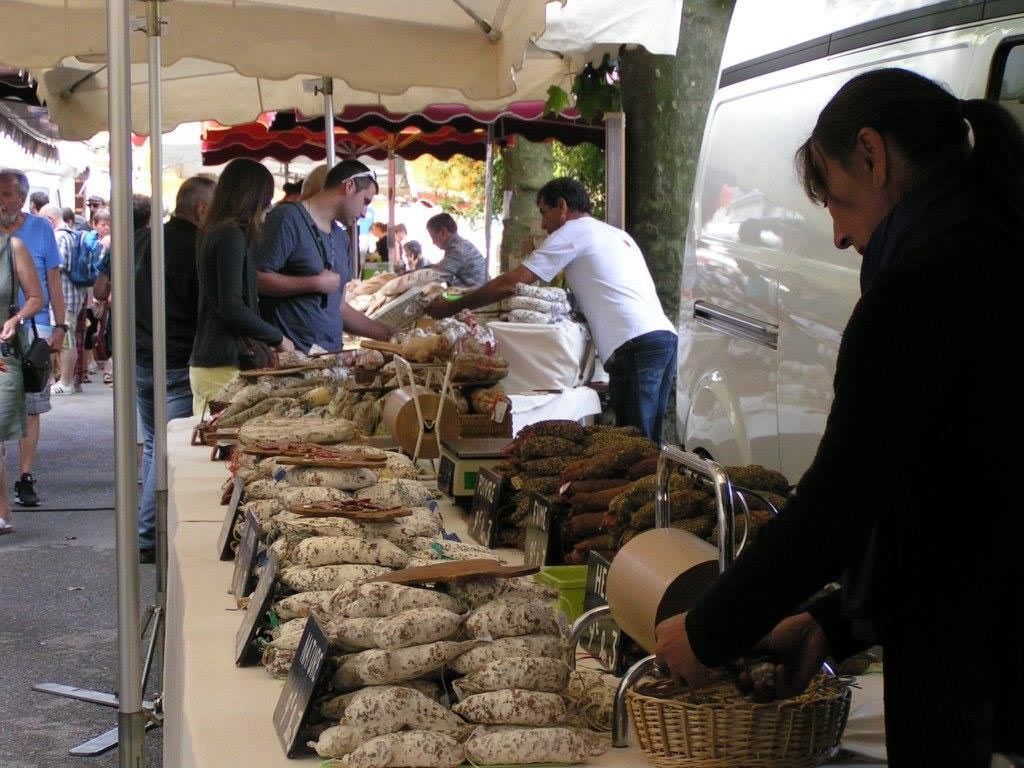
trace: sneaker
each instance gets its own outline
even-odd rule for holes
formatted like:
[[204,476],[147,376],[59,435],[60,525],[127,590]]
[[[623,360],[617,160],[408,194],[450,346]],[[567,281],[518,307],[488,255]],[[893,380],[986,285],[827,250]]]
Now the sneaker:
[[[51,395],[58,395],[71,394],[75,392],[74,385],[66,385],[59,381],[51,386],[50,391]],[[81,392],[80,384],[77,391]]]
[[15,493],[17,502],[23,506],[32,507],[41,505],[39,499],[34,488],[34,477],[29,473],[23,473],[20,480],[15,482]]

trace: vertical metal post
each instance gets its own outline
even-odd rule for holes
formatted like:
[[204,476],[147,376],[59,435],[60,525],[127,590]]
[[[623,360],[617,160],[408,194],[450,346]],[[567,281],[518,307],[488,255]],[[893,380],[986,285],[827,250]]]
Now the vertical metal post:
[[137,497],[135,435],[134,275],[132,211],[130,32],[130,12],[128,0],[111,0],[106,6],[108,65],[112,234],[112,280],[119,293],[118,320],[113,329],[115,460],[116,471],[115,484],[119,676],[118,681],[118,699],[119,765],[123,768],[141,768],[144,764],[145,718],[142,707],[138,551],[137,542]]
[[[388,228],[386,233],[389,259],[394,255],[395,249],[395,227],[396,223],[395,210],[396,183],[397,179],[396,161],[394,149],[392,146],[388,151],[387,167],[388,171]],[[395,257],[400,259],[400,253]]]
[[606,223],[624,230],[626,224],[625,215],[625,114],[621,112],[604,114],[606,144],[605,161]]
[[162,177],[162,27],[160,13],[160,0],[148,0],[147,5],[146,32],[149,47],[148,74],[151,201],[151,249],[150,262],[151,274],[153,370],[153,469],[156,473],[156,604],[159,612],[155,627],[157,637],[154,645],[162,654],[164,622],[159,620],[166,608],[168,547],[167,524],[168,491],[167,484],[167,393],[164,230]]
[[485,220],[484,224],[485,236],[486,261],[488,268],[488,277],[490,276],[491,258],[492,219],[493,215],[493,161],[494,123],[488,123],[487,130],[485,168],[485,206],[484,210]]
[[324,124],[327,169],[333,168],[336,163],[336,154],[334,120],[333,79],[329,77],[323,77],[321,83],[324,102]]

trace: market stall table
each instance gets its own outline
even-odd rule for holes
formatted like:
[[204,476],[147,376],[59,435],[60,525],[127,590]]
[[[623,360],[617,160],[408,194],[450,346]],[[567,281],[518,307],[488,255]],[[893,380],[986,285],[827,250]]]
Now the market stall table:
[[[176,420],[168,427],[169,494],[169,561],[166,648],[164,666],[164,767],[169,768],[243,764],[250,768],[284,768],[298,764],[312,765],[319,758],[286,759],[271,722],[284,681],[269,677],[262,667],[237,668],[233,662],[234,638],[243,615],[227,592],[234,564],[216,559],[216,540],[226,508],[218,504],[228,468],[221,462],[210,462],[208,449],[190,446],[191,420]],[[638,748],[610,749],[592,765],[640,768],[648,765]],[[446,528],[467,540],[468,517],[448,502],[441,505]],[[513,562],[521,561],[522,554],[515,550],[497,550]],[[855,691],[854,711],[861,707],[864,688]],[[870,686],[870,696],[878,697],[878,685]]]

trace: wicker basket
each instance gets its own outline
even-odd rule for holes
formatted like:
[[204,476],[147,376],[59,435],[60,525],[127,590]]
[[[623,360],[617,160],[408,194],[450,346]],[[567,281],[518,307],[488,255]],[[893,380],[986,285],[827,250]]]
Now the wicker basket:
[[664,680],[643,684],[627,693],[627,705],[643,751],[650,763],[661,768],[809,768],[828,761],[836,751],[849,713],[851,694],[847,679],[820,677],[814,680],[805,693],[795,698],[764,704],[753,703],[736,692],[731,682],[698,691],[681,688],[671,681]]

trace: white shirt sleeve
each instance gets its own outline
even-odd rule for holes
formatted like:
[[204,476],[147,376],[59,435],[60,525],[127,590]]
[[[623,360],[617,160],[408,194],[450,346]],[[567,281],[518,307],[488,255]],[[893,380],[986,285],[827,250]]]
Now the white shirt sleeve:
[[543,281],[550,282],[576,258],[577,251],[571,240],[556,232],[549,236],[521,263]]

